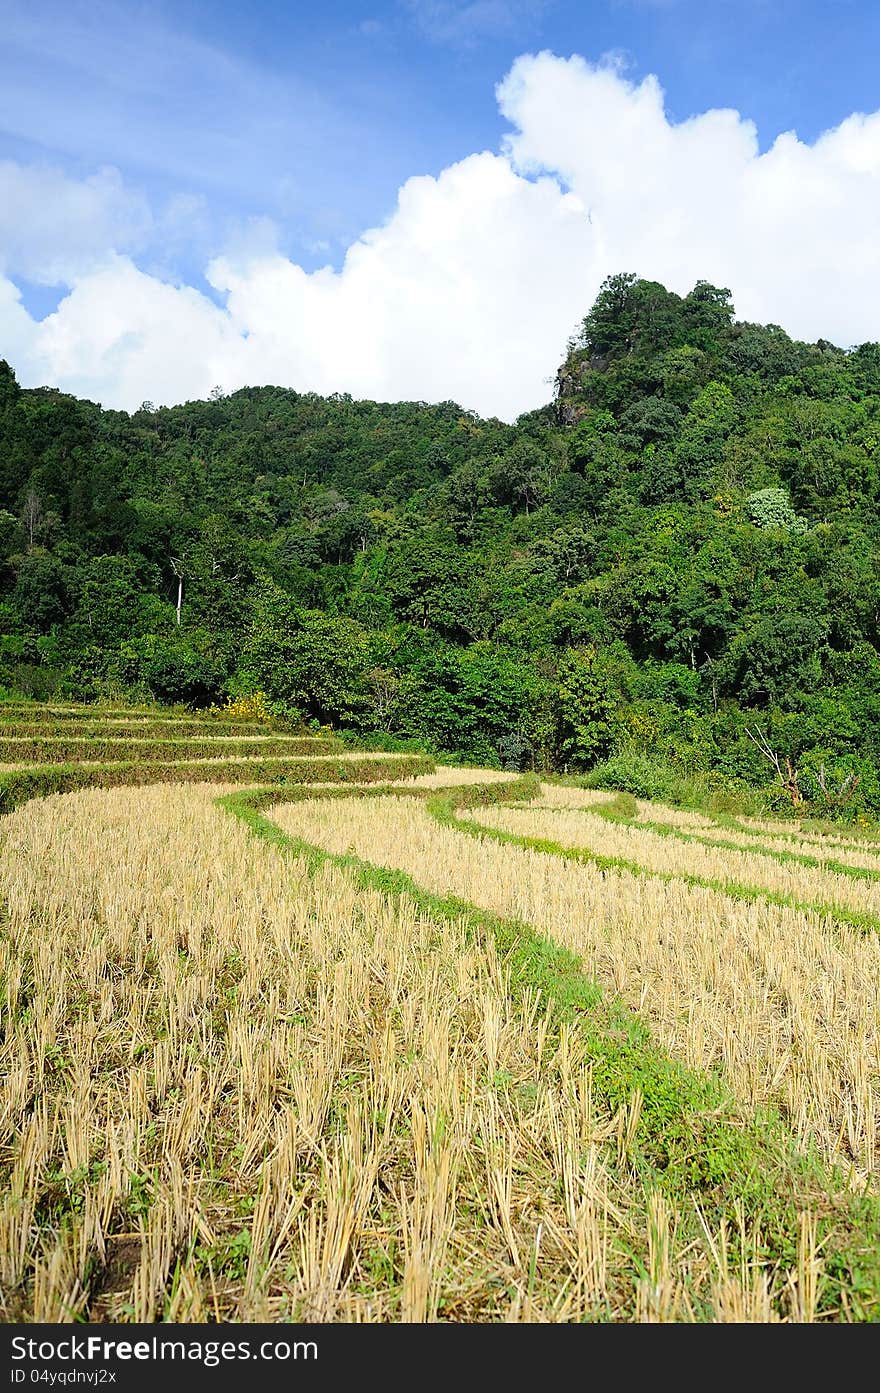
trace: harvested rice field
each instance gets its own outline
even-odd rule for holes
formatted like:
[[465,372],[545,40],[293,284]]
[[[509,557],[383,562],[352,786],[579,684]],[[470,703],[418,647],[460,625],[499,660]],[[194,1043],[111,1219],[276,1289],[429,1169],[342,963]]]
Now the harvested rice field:
[[[849,1322],[880,1318],[880,911],[871,846],[840,835],[834,847],[797,826],[731,827],[701,815],[497,771],[436,766],[423,756],[352,752],[326,732],[240,731],[233,724],[143,711],[24,708],[0,713],[2,744],[36,742],[34,761],[0,773],[5,813],[0,822],[0,1072],[0,1318],[8,1322],[250,1321],[643,1322]],[[81,741],[93,756],[52,763],[53,741],[79,757]],[[136,750],[128,764],[112,757],[116,741]]]

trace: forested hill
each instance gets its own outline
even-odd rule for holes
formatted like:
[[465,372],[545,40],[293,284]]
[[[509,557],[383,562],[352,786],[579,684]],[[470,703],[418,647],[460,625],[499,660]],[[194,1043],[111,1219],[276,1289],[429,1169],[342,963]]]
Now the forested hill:
[[321,722],[415,738],[474,759],[584,769],[612,756],[619,781],[638,787],[663,768],[707,776],[720,787],[767,780],[773,771],[744,732],[759,726],[779,753],[800,759],[804,786],[823,764],[829,786],[851,769],[860,773],[859,801],[880,808],[880,522],[877,505],[880,452],[880,344],[851,349],[795,342],[780,328],[735,322],[729,293],[701,282],[684,298],[629,275],[608,280],[558,369],[556,400],[512,425],[479,419],[453,403],[383,405],[265,387],[127,415],[47,389],[20,390],[10,367],[0,363],[0,535],[3,546],[0,681],[7,690],[92,698],[112,691],[203,704],[243,689],[261,689],[277,706]]

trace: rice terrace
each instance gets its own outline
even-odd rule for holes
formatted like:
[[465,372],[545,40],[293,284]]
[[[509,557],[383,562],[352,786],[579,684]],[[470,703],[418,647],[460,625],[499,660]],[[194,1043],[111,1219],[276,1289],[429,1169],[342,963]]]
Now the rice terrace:
[[2,1068],[0,1306],[4,1322],[426,1321],[862,1321],[880,1316],[880,1181],[877,1000],[880,995],[880,839],[863,830],[700,813],[584,786],[582,779],[437,764],[426,756],[350,750],[329,733],[290,732],[239,705],[214,714],[167,708],[6,702],[0,706]]

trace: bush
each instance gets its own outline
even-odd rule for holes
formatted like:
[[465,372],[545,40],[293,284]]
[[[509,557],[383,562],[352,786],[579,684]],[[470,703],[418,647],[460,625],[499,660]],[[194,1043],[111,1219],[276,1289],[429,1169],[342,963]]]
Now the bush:
[[64,675],[60,669],[36,663],[22,662],[15,662],[3,665],[0,669],[0,683],[17,697],[23,697],[39,702],[47,701],[56,697],[62,690]]
[[609,789],[629,793],[637,797],[678,803],[687,791],[690,781],[668,765],[636,752],[622,752],[596,765],[582,781],[584,787]]
[[607,753],[613,739],[616,710],[615,698],[609,675],[597,649],[591,645],[567,650],[558,664],[556,695],[558,728],[557,749],[563,768],[584,769]]
[[120,681],[129,689],[147,689],[151,696],[162,702],[182,704],[193,707],[204,707],[218,698],[224,683],[226,674],[216,658],[210,654],[210,636],[203,631],[193,630],[185,634],[163,635],[147,634],[132,643],[122,645],[116,666]]
[[624,752],[613,756],[594,767],[580,782],[585,787],[607,789],[631,794],[636,797],[711,812],[738,814],[766,811],[760,798],[743,784],[732,782],[713,773],[689,775],[679,771],[669,764],[640,753]]
[[383,732],[374,732],[360,733],[356,731],[344,729],[336,733],[346,747],[367,752],[418,754],[425,754],[432,757],[438,756],[441,752],[427,739],[415,737],[402,737]]

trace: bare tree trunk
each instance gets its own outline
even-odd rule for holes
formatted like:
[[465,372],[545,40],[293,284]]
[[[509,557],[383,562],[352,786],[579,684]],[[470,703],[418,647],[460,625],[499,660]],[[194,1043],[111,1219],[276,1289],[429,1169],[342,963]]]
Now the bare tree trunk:
[[34,490],[29,490],[24,504],[24,521],[28,538],[28,549],[33,550],[37,533],[42,517],[42,508],[39,497]]
[[182,563],[176,559],[171,560],[171,569],[178,581],[178,589],[176,605],[176,623],[179,628],[181,626],[182,608],[184,579],[184,575]]
[[774,767],[781,787],[789,796],[794,807],[800,806],[804,800],[799,784],[800,774],[791,758],[787,756],[784,759],[784,769],[782,757],[773,751],[765,734],[756,727],[754,733],[746,726],[745,733],[763,755]]

